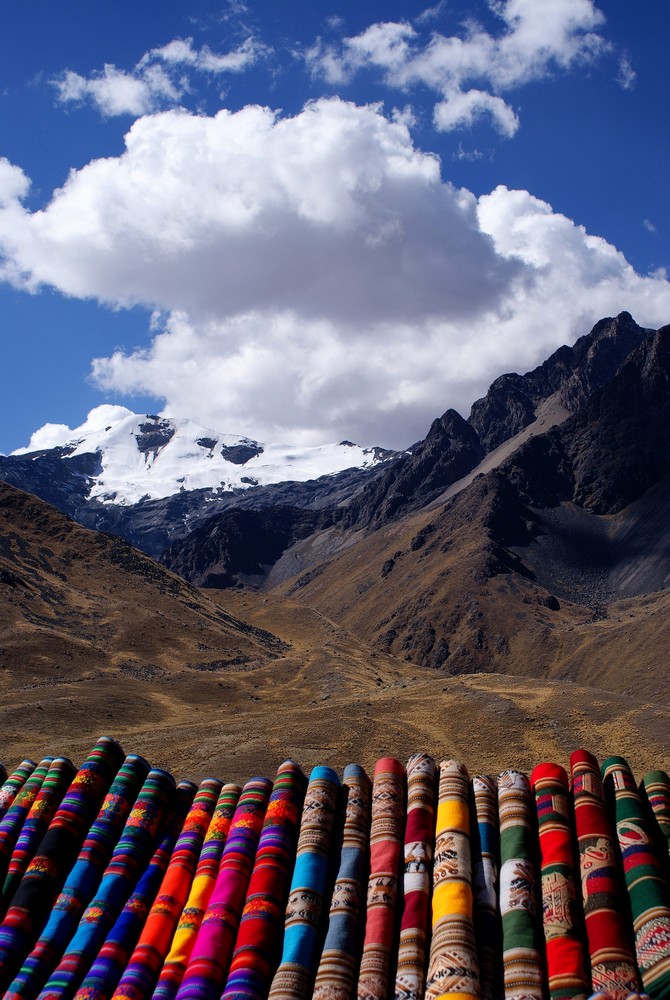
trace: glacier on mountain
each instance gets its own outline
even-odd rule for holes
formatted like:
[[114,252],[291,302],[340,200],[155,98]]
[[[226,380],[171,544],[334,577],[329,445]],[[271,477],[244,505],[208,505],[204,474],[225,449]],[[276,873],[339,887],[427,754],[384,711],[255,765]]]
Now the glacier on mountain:
[[241,490],[289,481],[302,482],[354,468],[373,468],[396,454],[377,447],[364,447],[345,441],[335,444],[299,447],[258,442],[246,437],[222,433],[198,425],[188,419],[136,414],[123,406],[101,405],[90,412],[87,419],[80,427],[72,429],[64,425],[47,424],[33,435],[28,446],[11,452],[15,456],[42,456],[47,451],[58,448],[64,460],[88,454],[99,454],[99,473],[93,478],[89,498],[108,504],[133,505],[147,499],[163,499],[185,490],[207,489],[217,492]]

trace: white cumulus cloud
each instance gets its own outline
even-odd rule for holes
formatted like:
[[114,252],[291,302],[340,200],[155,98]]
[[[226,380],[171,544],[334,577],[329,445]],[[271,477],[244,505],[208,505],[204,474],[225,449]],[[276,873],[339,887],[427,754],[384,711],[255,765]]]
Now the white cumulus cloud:
[[[434,117],[435,128],[445,131],[468,126],[481,117],[489,117],[498,131],[510,138],[520,126],[517,112],[501,97],[502,93],[548,76],[557,69],[567,70],[576,64],[590,61],[611,47],[597,30],[604,22],[604,17],[592,0],[489,0],[488,6],[500,20],[500,32],[494,35],[472,20],[465,24],[461,34],[447,36],[434,30],[427,39],[412,25],[406,22],[379,22],[335,45],[318,40],[305,55],[312,72],[333,84],[343,83],[365,68],[381,70],[387,85],[403,89],[422,84],[438,94]],[[422,14],[415,22],[420,29],[427,20]],[[438,15],[439,7],[423,13]]]
[[643,324],[656,327],[670,320],[670,285],[663,275],[642,278],[616,249],[528,193],[500,187],[480,199],[442,179],[438,158],[414,148],[406,123],[385,118],[379,107],[322,99],[287,118],[255,105],[207,118],[173,110],[140,118],[129,130],[123,155],[94,161],[72,173],[43,210],[31,212],[22,205],[29,181],[17,167],[0,163],[0,277],[30,291],[46,284],[69,295],[123,307],[138,304],[154,310],[146,348],[95,358],[93,378],[111,392],[152,394],[164,400],[165,412],[230,432],[307,443],[343,438],[403,447],[424,434],[432,418],[451,405],[464,411],[502,370],[526,370],[562,343],[571,342],[602,317],[627,309]]
[[238,73],[254,64],[268,50],[251,35],[235,48],[225,53],[216,53],[207,44],[199,49],[194,46],[192,38],[175,39],[165,45],[145,53],[133,69],[125,71],[110,63],[87,77],[68,69],[53,81],[58,101],[63,104],[91,102],[104,117],[123,115],[138,116],[176,105],[190,88],[190,73],[199,72],[211,74]]

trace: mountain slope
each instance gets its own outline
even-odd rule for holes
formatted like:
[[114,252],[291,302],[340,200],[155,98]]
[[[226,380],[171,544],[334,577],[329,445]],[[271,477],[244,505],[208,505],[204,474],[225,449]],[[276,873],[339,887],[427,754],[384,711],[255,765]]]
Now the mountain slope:
[[[533,480],[537,503],[544,505],[573,497],[569,480],[573,461],[566,453],[559,427],[565,420],[577,442],[574,447],[589,452],[584,469],[597,460],[586,447],[591,421],[603,420],[590,407],[616,380],[619,387],[610,404],[611,424],[620,408],[626,408],[626,393],[635,393],[637,401],[627,412],[639,407],[638,425],[645,408],[656,405],[650,396],[641,395],[635,381],[638,362],[632,361],[627,382],[616,374],[627,362],[657,340],[654,332],[639,327],[627,313],[601,321],[571,348],[563,347],[537,369],[524,375],[506,375],[495,381],[486,397],[474,404],[469,422],[451,409],[433,423],[426,438],[386,468],[381,469],[349,499],[314,521],[314,545],[301,545],[282,526],[292,519],[301,524],[300,537],[305,538],[305,519],[283,507],[274,537],[266,514],[250,513],[245,519],[247,542],[256,554],[253,582],[243,558],[240,562],[239,523],[230,515],[205,521],[195,533],[178,538],[162,557],[165,564],[202,584],[211,576],[216,583],[275,585],[301,570],[316,568],[342,548],[348,548],[357,532],[374,530],[424,508],[447,500],[480,474],[505,465],[511,453],[525,456],[509,473],[520,488],[525,459],[528,463],[528,476],[535,466],[540,471]],[[647,485],[662,475],[663,460],[653,461],[649,448]],[[618,431],[621,439],[639,435],[640,427],[627,426]],[[653,395],[663,392],[663,375],[659,375],[659,387],[647,390]],[[603,469],[592,472],[604,489]],[[322,535],[329,522],[338,528]],[[602,437],[614,432],[603,424]]]
[[155,557],[196,527],[202,520],[232,507],[257,508],[278,504],[310,508],[335,505],[351,497],[381,467],[393,462],[398,454],[378,447],[364,448],[345,440],[336,445],[297,447],[261,443],[247,438],[213,432],[188,420],[135,415],[122,406],[100,406],[91,412],[86,423],[74,433],[65,428],[50,429],[47,436],[59,438],[59,444],[51,448],[21,449],[9,456],[0,456],[0,479],[42,498],[87,527],[115,533]]
[[[304,568],[292,581],[270,574],[268,581],[346,625],[378,648],[451,673],[479,670],[526,672],[531,658],[535,676],[566,677],[612,686],[612,690],[653,692],[665,670],[662,642],[668,638],[665,618],[655,622],[654,615],[670,611],[670,593],[662,592],[670,578],[667,511],[670,507],[670,447],[667,430],[670,414],[670,326],[645,336],[607,384],[594,392],[575,414],[543,434],[527,439],[494,470],[476,477],[452,497],[368,532],[351,533],[345,545],[338,527],[298,543],[282,558]],[[324,559],[324,536],[328,537],[329,558]]]
[[[306,769],[323,762],[340,769],[353,758],[371,770],[380,755],[406,757],[420,748],[436,756],[454,755],[473,768],[529,767],[546,754],[563,761],[574,746],[585,744],[602,757],[614,746],[643,771],[668,753],[670,710],[664,703],[665,686],[657,675],[658,697],[650,705],[638,689],[624,696],[602,688],[536,678],[532,645],[523,677],[476,675],[453,678],[373,649],[348,629],[296,600],[244,591],[198,592],[122,542],[81,528],[41,502],[4,485],[0,490],[0,535],[5,541],[0,559],[0,728],[4,761],[58,751],[80,761],[103,730],[115,734],[127,748],[144,754],[153,763],[197,780],[213,773],[232,781],[246,779],[250,773],[273,774],[279,762],[290,755]],[[587,647],[575,654],[591,657]],[[383,531],[368,536],[380,541]]]

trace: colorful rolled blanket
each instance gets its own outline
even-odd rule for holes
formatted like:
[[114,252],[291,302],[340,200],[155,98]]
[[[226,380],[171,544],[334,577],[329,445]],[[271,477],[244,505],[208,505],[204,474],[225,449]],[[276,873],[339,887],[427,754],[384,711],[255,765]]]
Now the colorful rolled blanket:
[[254,778],[246,783],[240,796],[224,849],[217,879],[195,941],[187,967],[177,994],[178,1000],[219,1000],[229,969],[230,962],[272,786],[267,778]]
[[5,1000],[34,1000],[60,959],[75,930],[82,913],[93,897],[139,791],[149,771],[149,765],[141,756],[130,754],[125,760],[117,773],[89,830],[76,862],[68,876],[39,939],[5,994]]
[[168,772],[161,769],[152,769],[144,782],[94,897],[82,915],[79,925],[60,962],[40,994],[41,1000],[70,1000],[80,985],[141,874],[147,866],[174,792],[174,779]]
[[660,863],[654,852],[651,837],[634,779],[626,760],[621,757],[609,757],[601,766],[606,795],[610,795],[614,803],[617,837],[632,912],[637,963],[645,990],[653,1000],[670,997],[670,911],[667,900],[667,888]]
[[143,929],[150,908],[154,901],[186,816],[196,791],[196,785],[188,781],[183,781],[177,786],[169,816],[159,837],[159,842],[147,867],[139,879],[119,916],[115,922],[76,995],[74,1000],[108,1000],[114,991]]
[[53,905],[76,858],[91,823],[123,759],[123,750],[115,740],[105,736],[98,740],[69,787],[12,900],[0,930],[0,989],[5,988],[17,972],[47,922]]
[[578,840],[582,899],[591,969],[591,985],[594,993],[606,992],[614,1000],[624,1000],[628,995],[640,991],[640,982],[627,933],[622,894],[623,890],[617,866],[615,842],[607,813],[599,765],[596,759],[587,751],[579,750],[572,753],[570,759],[576,833]]
[[666,854],[670,851],[670,778],[666,772],[661,770],[654,770],[647,773],[644,777],[641,784],[641,790],[652,812],[653,816],[664,842],[664,850]]
[[288,759],[279,767],[270,797],[249,886],[246,904],[243,910],[228,978],[223,995],[224,1000],[265,1000],[278,962],[287,900],[295,859],[301,813],[307,782],[300,766]]
[[421,752],[410,757],[407,763],[407,815],[404,838],[403,908],[401,919],[394,995],[396,1000],[421,1000],[425,981],[426,947],[430,921],[430,898],[435,829],[436,766],[433,758]]
[[53,760],[28,813],[12,853],[2,891],[2,903],[0,909],[3,915],[15,892],[26,870],[45,834],[76,772],[74,764],[67,757],[58,757]]
[[54,757],[45,757],[39,763],[25,783],[17,793],[12,804],[8,809],[0,824],[0,880],[3,884],[7,873],[8,865],[25,821],[53,761]]
[[306,793],[297,848],[296,861],[287,904],[284,928],[284,943],[280,964],[272,981],[269,997],[285,1000],[308,1000],[312,995],[312,978],[315,959],[315,949],[328,870],[329,856],[340,785],[338,774],[329,767],[317,766],[312,770]]
[[114,1000],[142,1000],[151,995],[164,960],[169,950],[173,935],[190,890],[198,858],[222,785],[220,781],[206,778],[201,784],[185,819],[158,893],[144,924],[137,944],[128,962],[114,994]]
[[36,767],[36,763],[29,758],[25,758],[9,776],[5,773],[2,786],[0,788],[0,820],[2,819],[14,800],[19,790],[21,789]]
[[498,985],[502,980],[502,968],[499,961],[501,934],[498,906],[500,855],[498,816],[497,783],[492,777],[479,775],[471,780],[471,818],[473,899],[473,918],[480,976],[480,987],[482,1000],[491,1000],[498,995]]
[[162,968],[153,995],[156,1000],[174,1000],[182,980],[217,878],[221,858],[242,788],[235,784],[226,784],[221,790],[199,857],[191,889],[176,928],[171,946]]
[[569,797],[568,777],[563,768],[551,763],[542,763],[533,770],[531,777],[539,828],[542,910],[550,1000],[586,1000],[591,991],[585,968],[582,941],[578,919],[577,898],[572,857],[572,828]]
[[363,768],[355,764],[349,764],[343,772],[344,807],[345,811],[339,867],[331,899],[328,927],[314,986],[313,1000],[351,1000],[357,973],[364,884],[367,872],[367,860],[370,826],[371,796],[371,782]]
[[373,780],[370,840],[370,872],[368,884],[365,935],[357,988],[357,1000],[385,1000],[389,991],[395,933],[395,921],[404,833],[406,784],[404,765],[394,758],[382,758],[375,765]]
[[473,900],[470,837],[469,777],[465,766],[454,760],[443,760],[440,765],[440,771],[433,878],[432,937],[425,995],[426,1000],[449,996],[454,1000],[463,1000],[480,996],[479,973],[473,922]]
[[502,920],[504,994],[506,999],[542,1000],[542,966],[536,938],[537,905],[535,879],[534,849],[536,841],[534,815],[528,778],[522,772],[507,769],[498,776],[498,799],[501,861],[500,878],[500,908]]

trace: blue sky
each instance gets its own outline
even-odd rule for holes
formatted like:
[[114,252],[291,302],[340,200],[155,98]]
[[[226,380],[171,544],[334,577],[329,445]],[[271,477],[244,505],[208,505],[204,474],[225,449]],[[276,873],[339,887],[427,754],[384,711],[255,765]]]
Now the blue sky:
[[[351,438],[365,444],[406,445],[424,434],[432,418],[452,404],[463,412],[502,370],[525,370],[605,316],[627,308],[645,326],[670,322],[667,79],[665,64],[670,11],[665,0],[533,0],[355,3],[72,2],[62,5],[12,0],[4,5],[0,52],[0,371],[0,451],[21,447],[44,424],[80,426],[91,408],[107,402],[192,418],[219,431],[304,443]],[[46,429],[35,441],[45,444],[59,435]]]

